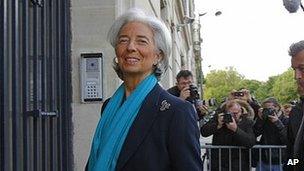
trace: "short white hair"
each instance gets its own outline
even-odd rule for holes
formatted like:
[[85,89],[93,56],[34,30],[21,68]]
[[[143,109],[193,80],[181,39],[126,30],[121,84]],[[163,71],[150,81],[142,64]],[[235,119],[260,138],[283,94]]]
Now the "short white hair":
[[[168,67],[168,59],[171,54],[172,44],[171,36],[170,32],[164,23],[160,20],[154,16],[146,14],[145,12],[137,8],[132,8],[115,20],[110,29],[108,33],[107,38],[111,45],[115,48],[117,44],[119,33],[122,27],[127,23],[137,21],[148,25],[152,30],[154,34],[154,40],[156,48],[161,52],[162,56],[162,58],[158,65],[154,70],[154,73],[159,79],[163,72],[164,73]],[[113,58],[113,66],[116,72],[121,79],[122,79],[122,73],[119,68],[117,64]]]

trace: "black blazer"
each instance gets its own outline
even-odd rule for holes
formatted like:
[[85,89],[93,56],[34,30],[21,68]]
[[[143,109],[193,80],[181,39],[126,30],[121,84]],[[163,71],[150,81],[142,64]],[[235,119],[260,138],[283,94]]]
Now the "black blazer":
[[[304,99],[302,98],[301,97],[301,102],[296,104],[296,106],[292,108],[292,110],[290,114],[289,121],[287,129],[287,137],[288,139],[287,144],[287,148],[286,153],[287,153],[286,157],[287,161],[285,162],[284,169],[286,171],[303,171],[304,169],[304,136],[302,136],[302,139],[297,143],[295,143],[295,140],[301,124],[304,111]],[[295,166],[291,165],[287,165],[289,159],[299,159],[299,163]],[[295,153],[294,149],[295,146],[297,146],[299,150]]]
[[[168,171],[172,170],[177,171],[182,171],[186,170],[193,171],[201,171],[203,166],[200,154],[199,131],[195,117],[195,111],[192,105],[188,102],[171,95],[157,84],[148,95],[144,101],[135,120],[132,125],[127,136],[118,159],[116,167],[116,171]],[[104,103],[102,111],[105,107],[107,103]]]

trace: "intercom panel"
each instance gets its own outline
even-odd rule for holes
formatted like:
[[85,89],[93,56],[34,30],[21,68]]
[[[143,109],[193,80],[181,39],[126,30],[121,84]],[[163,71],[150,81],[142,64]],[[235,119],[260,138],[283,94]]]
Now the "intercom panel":
[[102,60],[103,58],[102,53],[88,53],[84,54],[81,54],[81,90],[82,94],[81,98],[82,102],[102,101],[103,96],[102,88],[103,90],[102,81]]

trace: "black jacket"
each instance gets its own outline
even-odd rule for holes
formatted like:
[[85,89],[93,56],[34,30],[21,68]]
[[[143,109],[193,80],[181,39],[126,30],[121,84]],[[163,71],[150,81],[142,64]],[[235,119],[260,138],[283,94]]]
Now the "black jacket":
[[[277,121],[273,123],[267,119],[268,120],[263,120],[258,117],[257,116],[254,126],[254,132],[256,137],[262,135],[261,139],[258,144],[265,145],[287,145],[287,128],[282,122],[280,119]],[[276,165],[280,163],[279,152],[281,151],[278,149],[272,149],[271,152],[271,160],[272,164],[276,164]],[[269,149],[263,149],[262,152],[262,161],[266,163],[269,163],[270,156],[269,151]],[[282,156],[281,161],[283,164],[284,160],[284,156],[285,152],[286,151],[282,150]]]
[[[216,116],[200,128],[202,136],[207,137],[213,135],[212,145],[240,146],[250,148],[255,144],[255,138],[252,127],[253,127],[253,121],[246,118],[242,118],[242,119],[238,124],[237,122],[238,127],[236,132],[231,131],[227,127],[223,126],[223,127],[217,130],[217,118]],[[231,160],[231,169],[232,171],[239,170],[239,162],[240,158],[238,149],[231,149],[231,159],[229,157],[229,150],[224,148],[221,152],[221,170],[226,171],[224,170],[229,170],[229,160]],[[213,149],[211,152],[211,170],[219,170],[219,150]],[[241,170],[249,170],[249,154],[248,149],[241,149],[241,163],[242,161]]]
[[[290,159],[299,159],[300,163],[295,166],[288,165],[290,166],[285,165],[284,170],[292,170],[303,171],[304,169],[304,131],[302,130],[301,138],[299,142],[300,143],[295,143],[296,135],[297,137],[297,132],[300,131],[299,128],[302,120],[303,114],[303,108],[304,102],[303,104],[303,99],[300,100],[302,101],[298,103],[292,110],[289,117],[289,122],[287,130],[287,136],[288,140],[287,149],[287,160]],[[295,152],[294,150],[295,146],[298,150]]]
[[167,91],[171,94],[177,97],[181,96],[180,95],[180,91],[177,86],[172,86],[174,87],[169,88]]
[[[197,171],[202,171],[202,162],[200,154],[199,133],[198,127],[194,115],[194,109],[190,103],[182,100],[171,95],[165,90],[158,85],[156,85],[148,95],[144,101],[135,120],[132,125],[128,133],[117,161],[116,170],[121,171],[182,171],[186,170]],[[170,105],[164,108],[164,104],[168,104]]]

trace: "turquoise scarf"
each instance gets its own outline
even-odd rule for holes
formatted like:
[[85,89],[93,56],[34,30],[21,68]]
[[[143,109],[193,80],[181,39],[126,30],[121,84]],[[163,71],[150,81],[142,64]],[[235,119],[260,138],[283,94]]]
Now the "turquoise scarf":
[[133,122],[136,117],[144,99],[145,99],[147,95],[152,89],[156,85],[157,81],[156,77],[152,74],[145,78],[127,98],[121,106],[123,100],[125,92],[125,88],[124,83],[120,86],[111,98],[103,112],[96,129],[92,144],[89,160],[88,171],[114,171],[116,166],[117,161],[124,142],[127,136],[129,130]]

